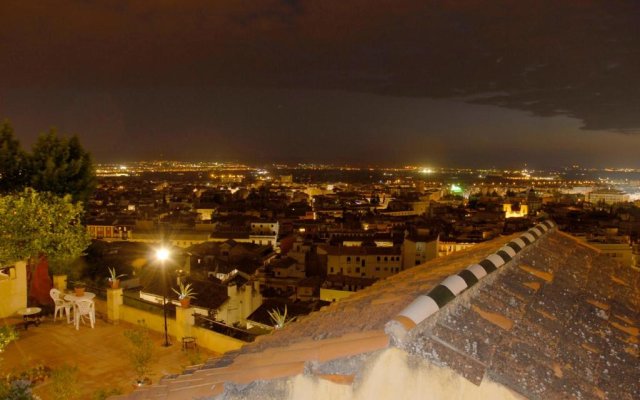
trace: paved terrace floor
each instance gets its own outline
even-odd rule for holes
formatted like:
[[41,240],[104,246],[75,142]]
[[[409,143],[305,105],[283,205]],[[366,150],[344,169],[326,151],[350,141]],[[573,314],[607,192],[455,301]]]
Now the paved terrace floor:
[[[0,372],[2,376],[10,372],[19,372],[39,364],[55,368],[65,364],[78,366],[78,379],[81,391],[79,399],[92,399],[97,390],[119,388],[122,394],[133,391],[135,375],[128,358],[129,341],[124,337],[124,331],[133,326],[124,322],[114,326],[98,318],[94,330],[88,325],[81,325],[79,330],[64,320],[59,319],[54,323],[51,316],[46,316],[38,327],[31,326],[25,331],[21,326],[17,329],[20,337],[17,341],[11,343],[0,357]],[[199,361],[195,361],[194,350],[182,351],[180,343],[175,343],[168,348],[161,346],[165,338],[162,334],[151,332],[155,352],[149,376],[154,384],[163,376],[180,372],[187,366],[201,362],[218,355],[205,349],[199,348]],[[48,389],[50,379],[36,387],[34,391],[44,400],[52,399]],[[22,320],[15,318],[11,318],[4,320],[0,319],[0,324],[15,324]]]

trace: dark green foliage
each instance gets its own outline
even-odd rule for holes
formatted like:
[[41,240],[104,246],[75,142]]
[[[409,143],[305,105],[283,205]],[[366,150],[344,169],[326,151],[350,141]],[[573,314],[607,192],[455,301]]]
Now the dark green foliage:
[[94,189],[96,184],[95,174],[89,153],[84,150],[76,136],[69,138],[59,138],[54,128],[47,133],[41,135],[33,148],[30,163],[32,173],[31,180],[31,186],[37,190],[49,192],[62,196],[70,193],[74,202],[81,201],[86,202]]
[[13,128],[7,120],[0,124],[0,194],[6,194],[18,192],[27,187],[32,187],[41,192],[50,192],[59,196],[70,194],[74,202],[81,201],[86,202],[96,186],[95,173],[90,154],[83,149],[77,137],[65,138],[60,138],[54,129],[41,135],[32,150],[31,155],[24,152],[14,134]]
[[19,142],[14,136],[14,132],[12,126],[7,120],[0,124],[0,193],[5,194],[21,190],[25,185],[29,178],[28,176],[26,155],[20,146]]

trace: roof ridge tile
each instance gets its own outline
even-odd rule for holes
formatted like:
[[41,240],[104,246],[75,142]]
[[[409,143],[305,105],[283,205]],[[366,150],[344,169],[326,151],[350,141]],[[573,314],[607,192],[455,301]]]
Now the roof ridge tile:
[[[454,299],[460,294],[486,276],[509,263],[521,252],[530,247],[537,241],[555,228],[556,224],[549,219],[536,225],[518,238],[511,241],[476,264],[469,265],[466,269],[448,277],[426,294],[418,296],[411,304],[404,309],[393,319],[385,325],[385,329],[398,344],[403,341],[408,331],[439,310]],[[407,319],[411,320],[413,324],[407,323]],[[471,274],[462,271],[470,271]],[[476,279],[472,279],[472,274]]]

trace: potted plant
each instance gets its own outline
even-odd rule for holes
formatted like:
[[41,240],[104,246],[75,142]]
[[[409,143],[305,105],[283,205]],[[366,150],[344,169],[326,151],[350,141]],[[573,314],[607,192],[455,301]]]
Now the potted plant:
[[53,277],[53,284],[55,288],[63,292],[67,290],[67,282],[72,282],[75,280],[80,278],[80,269],[75,260],[69,258],[59,257],[48,257],[49,272]]
[[195,295],[198,294],[194,292],[191,283],[185,285],[181,280],[179,283],[179,289],[171,288],[177,295],[178,293],[178,298],[183,308],[188,308],[190,304],[190,299],[192,298],[196,299]]
[[113,268],[108,267],[109,272],[110,276],[108,278],[109,283],[111,287],[111,289],[118,289],[119,287],[120,282],[120,278],[126,276],[126,274],[117,274],[115,267]]
[[81,297],[84,296],[85,293],[86,283],[82,281],[75,281],[74,284],[74,288],[75,294],[77,297]]
[[269,315],[273,323],[276,330],[284,328],[285,326],[294,321],[296,317],[289,318],[287,314],[288,314],[287,306],[285,304],[284,311],[285,312],[281,312],[277,307],[268,312]]

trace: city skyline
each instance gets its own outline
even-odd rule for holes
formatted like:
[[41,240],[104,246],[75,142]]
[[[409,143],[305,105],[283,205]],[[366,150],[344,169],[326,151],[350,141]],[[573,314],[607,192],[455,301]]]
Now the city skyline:
[[635,2],[490,2],[380,2],[376,8],[362,2],[341,2],[273,1],[261,4],[236,2],[160,4],[141,2],[106,5],[68,0],[54,7],[7,2],[0,5],[7,22],[0,28],[0,40],[6,60],[0,66],[0,118],[9,118],[22,145],[29,148],[39,133],[54,125],[61,133],[76,134],[98,162],[122,162],[130,160],[213,160],[261,163],[278,162],[354,163],[364,165],[419,165],[440,166],[556,168],[576,164],[592,167],[640,167],[635,149],[640,148],[640,94],[632,86],[640,78],[639,5]]

